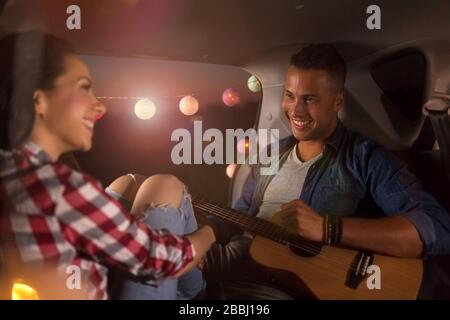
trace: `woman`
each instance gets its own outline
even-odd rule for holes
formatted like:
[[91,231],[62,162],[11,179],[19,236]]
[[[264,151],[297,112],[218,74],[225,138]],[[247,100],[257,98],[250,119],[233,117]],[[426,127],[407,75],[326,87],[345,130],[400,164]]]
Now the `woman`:
[[[68,287],[87,291],[89,298],[107,299],[107,275],[110,268],[118,268],[129,274],[151,281],[182,275],[195,266],[215,240],[213,229],[207,226],[186,237],[179,237],[167,231],[155,231],[139,220],[134,218],[112,197],[105,192],[98,181],[87,175],[71,169],[57,160],[64,153],[77,150],[86,152],[91,148],[96,120],[106,112],[105,106],[98,101],[93,93],[91,78],[87,67],[74,53],[68,44],[52,36],[34,32],[10,35],[0,40],[0,163],[0,242],[5,265],[0,270],[9,271],[9,275],[14,276],[20,273],[34,277],[26,266],[46,266],[62,272],[49,284],[56,288]],[[184,186],[177,180],[167,176],[161,179],[165,186],[151,198],[143,199],[141,204],[152,203],[155,207],[166,203],[177,205],[184,200]],[[65,274],[76,276],[67,270],[81,270],[82,288],[78,288],[76,280],[71,286]],[[42,286],[40,292],[45,291],[52,299],[54,293]]]

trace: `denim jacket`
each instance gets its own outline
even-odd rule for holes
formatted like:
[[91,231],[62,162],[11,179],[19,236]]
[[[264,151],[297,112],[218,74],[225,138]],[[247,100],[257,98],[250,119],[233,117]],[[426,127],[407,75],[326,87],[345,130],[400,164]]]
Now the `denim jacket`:
[[[436,255],[450,254],[450,216],[430,193],[426,192],[417,178],[408,170],[406,165],[382,147],[358,134],[351,132],[339,122],[336,129],[326,142],[322,157],[309,169],[302,190],[299,190],[299,198],[319,213],[323,215],[358,216],[389,216],[400,214],[410,219],[417,229],[424,245],[424,257],[430,257]],[[253,216],[257,214],[267,187],[275,175],[260,175],[260,165],[253,165],[249,176],[246,181],[241,195],[234,208]],[[279,163],[280,167],[287,158],[289,152],[298,142],[293,135],[281,140],[279,146]]]

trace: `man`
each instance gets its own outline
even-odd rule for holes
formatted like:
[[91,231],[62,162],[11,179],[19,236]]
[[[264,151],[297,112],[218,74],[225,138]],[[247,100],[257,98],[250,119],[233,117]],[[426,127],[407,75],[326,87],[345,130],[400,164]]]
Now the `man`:
[[[289,121],[293,135],[280,141],[280,170],[273,176],[261,176],[258,165],[254,167],[244,186],[242,194],[234,208],[267,220],[279,211],[285,226],[295,230],[298,234],[310,240],[321,242],[325,245],[338,245],[371,251],[392,256],[417,258],[450,253],[450,217],[431,195],[423,190],[419,182],[408,170],[406,166],[385,150],[373,142],[347,130],[338,119],[338,112],[342,108],[345,97],[344,87],[346,72],[345,62],[332,45],[316,44],[304,48],[293,56],[286,77],[282,105],[283,110]],[[248,248],[251,238],[245,235],[237,237],[225,247],[216,245],[206,257],[206,273],[215,276],[235,270],[237,265],[244,266],[248,263]],[[288,298],[282,291],[273,289],[273,285],[242,283],[252,277],[247,274],[231,280],[232,285],[225,286],[230,293],[226,298]]]

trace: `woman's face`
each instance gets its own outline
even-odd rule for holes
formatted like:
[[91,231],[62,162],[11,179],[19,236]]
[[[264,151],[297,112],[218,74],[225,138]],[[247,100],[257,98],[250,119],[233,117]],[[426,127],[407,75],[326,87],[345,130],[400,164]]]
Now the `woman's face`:
[[86,65],[76,55],[70,54],[65,57],[65,72],[55,80],[53,89],[44,93],[40,104],[43,100],[43,107],[37,109],[43,112],[37,111],[37,115],[38,119],[45,128],[46,134],[49,134],[48,139],[54,143],[61,153],[74,150],[87,151],[91,148],[92,142],[93,132],[96,120],[102,117],[106,110],[105,106],[99,102],[93,92],[92,87],[91,77]]

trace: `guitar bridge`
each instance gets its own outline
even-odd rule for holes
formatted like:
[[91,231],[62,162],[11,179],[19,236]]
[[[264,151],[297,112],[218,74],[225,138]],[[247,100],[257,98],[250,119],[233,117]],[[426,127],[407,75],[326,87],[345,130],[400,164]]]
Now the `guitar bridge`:
[[353,261],[347,274],[347,279],[345,285],[355,290],[364,279],[367,275],[367,268],[372,265],[373,259],[373,253],[364,251],[357,252],[358,253]]

